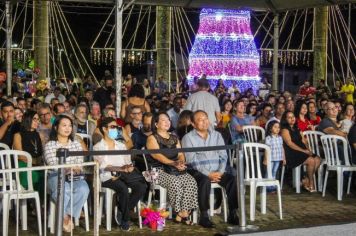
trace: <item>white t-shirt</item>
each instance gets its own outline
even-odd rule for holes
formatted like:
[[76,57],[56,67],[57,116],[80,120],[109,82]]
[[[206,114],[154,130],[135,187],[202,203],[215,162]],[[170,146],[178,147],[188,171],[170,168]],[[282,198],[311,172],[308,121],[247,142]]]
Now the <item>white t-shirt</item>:
[[[112,166],[119,167],[132,164],[131,157],[130,155],[117,155],[119,156],[111,155],[96,155],[95,157],[94,155],[94,160],[98,161],[100,166],[100,179],[103,183],[104,182],[110,179],[111,179],[112,176],[110,171],[105,171],[104,169],[108,166]],[[98,143],[93,146],[93,150],[95,151],[99,151],[109,150],[108,146],[105,140],[101,139]],[[126,146],[123,143],[115,141],[115,146],[114,150],[126,150]]]

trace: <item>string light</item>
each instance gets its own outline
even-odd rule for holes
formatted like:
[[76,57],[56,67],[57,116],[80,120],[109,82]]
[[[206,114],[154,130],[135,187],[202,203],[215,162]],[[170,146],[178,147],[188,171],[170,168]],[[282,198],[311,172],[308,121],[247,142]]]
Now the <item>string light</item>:
[[[114,57],[114,50],[112,49],[106,49],[102,48],[104,49],[92,49],[91,52],[91,60],[94,65],[99,65],[97,66],[104,65],[113,65]],[[125,64],[129,66],[137,66],[137,65],[141,66],[147,60],[145,52],[132,50],[133,51],[129,51],[125,50],[122,54],[122,60],[123,64]]]
[[203,9],[200,14],[200,23],[198,32],[193,46],[189,56],[189,64],[188,83],[193,83],[193,77],[206,74],[212,89],[216,86],[217,80],[223,79],[226,86],[231,86],[234,80],[242,92],[251,87],[255,92],[258,88],[260,79],[259,74],[260,56],[255,45],[250,26],[250,12],[242,10]]
[[[280,64],[289,66],[293,67],[297,67],[302,65],[305,66],[309,67],[310,66],[310,62],[312,59],[312,53],[305,51],[298,51],[294,52],[288,51],[279,51],[279,55],[278,60]],[[272,50],[261,50],[260,57],[260,65],[271,65],[273,62],[273,54]]]

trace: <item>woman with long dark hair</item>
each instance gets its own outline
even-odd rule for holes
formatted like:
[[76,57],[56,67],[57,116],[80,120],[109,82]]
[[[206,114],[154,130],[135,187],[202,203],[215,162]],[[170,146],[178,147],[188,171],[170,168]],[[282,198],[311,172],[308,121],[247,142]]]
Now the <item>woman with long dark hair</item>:
[[294,114],[296,118],[296,123],[300,131],[305,132],[303,131],[311,130],[315,130],[314,126],[312,124],[307,117],[308,109],[306,102],[304,100],[300,100],[296,102],[295,111],[294,109]]
[[183,153],[174,150],[181,147],[178,137],[168,132],[170,128],[171,124],[168,114],[164,112],[161,112],[152,118],[152,128],[153,134],[148,137],[147,142],[147,149],[170,149],[172,152],[161,154],[151,154],[154,160],[159,163],[159,173],[158,182],[162,187],[167,188],[168,197],[172,206],[177,213],[176,221],[191,224],[188,217],[192,210],[198,208],[198,199],[197,184],[194,178],[186,172],[185,157]]
[[132,108],[132,107],[137,106],[141,108],[142,113],[149,112],[151,111],[149,104],[145,99],[145,93],[144,89],[141,84],[136,84],[134,85],[133,85],[130,91],[126,100],[122,102],[121,106],[121,110],[120,117],[124,119],[126,124],[130,123],[133,120],[130,116]]
[[[81,210],[88,197],[89,191],[88,185],[84,178],[82,167],[72,167],[74,168],[65,169],[66,175],[66,179],[64,187],[64,211],[63,230],[66,232],[70,232],[73,227],[72,216],[77,220],[80,216]],[[64,148],[70,151],[82,151],[86,149],[81,143],[73,139],[73,121],[67,116],[63,115],[59,115],[54,122],[50,135],[49,141],[44,148],[44,158],[47,165],[58,165],[58,158],[56,153],[59,148]],[[48,177],[48,188],[52,200],[57,201],[58,179],[58,174],[57,170],[50,170]],[[66,164],[80,164],[84,162],[83,156],[70,156],[66,158]],[[71,195],[71,181],[73,185],[73,191]],[[73,172],[73,180],[71,177],[71,172]],[[71,205],[73,205],[73,210],[71,213]]]
[[[29,110],[24,114],[20,132],[16,133],[14,136],[13,149],[27,152],[31,155],[32,159],[32,166],[39,166],[43,165],[42,153],[43,153],[42,147],[42,143],[37,129],[39,125],[39,115],[34,111]],[[43,196],[43,171],[32,171],[32,179],[33,185],[35,190],[40,192],[40,196]],[[28,185],[27,174],[26,172],[20,172],[20,181],[22,186],[27,189]],[[27,159],[20,156],[19,159],[19,167],[27,167]]]
[[281,133],[283,140],[286,159],[287,166],[291,168],[295,168],[303,164],[307,166],[307,176],[303,180],[303,187],[307,190],[311,192],[315,192],[313,176],[319,167],[321,159],[309,150],[306,144],[306,140],[297,126],[296,121],[295,115],[290,111],[286,111],[283,115],[281,119]]

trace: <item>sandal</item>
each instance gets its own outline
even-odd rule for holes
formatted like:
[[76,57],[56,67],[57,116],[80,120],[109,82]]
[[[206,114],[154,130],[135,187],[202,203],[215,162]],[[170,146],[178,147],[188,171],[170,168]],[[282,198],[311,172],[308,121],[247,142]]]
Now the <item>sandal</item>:
[[193,221],[190,220],[188,215],[188,217],[183,217],[179,215],[178,214],[174,220],[175,223],[182,223],[188,225],[194,225]]

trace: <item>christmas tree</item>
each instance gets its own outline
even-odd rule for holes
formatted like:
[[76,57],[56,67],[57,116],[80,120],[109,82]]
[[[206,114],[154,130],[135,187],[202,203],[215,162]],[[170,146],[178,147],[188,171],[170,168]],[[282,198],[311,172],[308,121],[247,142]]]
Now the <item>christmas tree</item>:
[[200,25],[192,48],[189,57],[189,67],[188,79],[191,84],[195,76],[200,77],[205,74],[213,89],[217,83],[217,80],[223,79],[226,87],[231,86],[232,80],[236,82],[241,91],[251,88],[256,91],[260,82],[259,73],[259,56],[250,27],[250,12],[245,10],[202,9],[200,16]]

